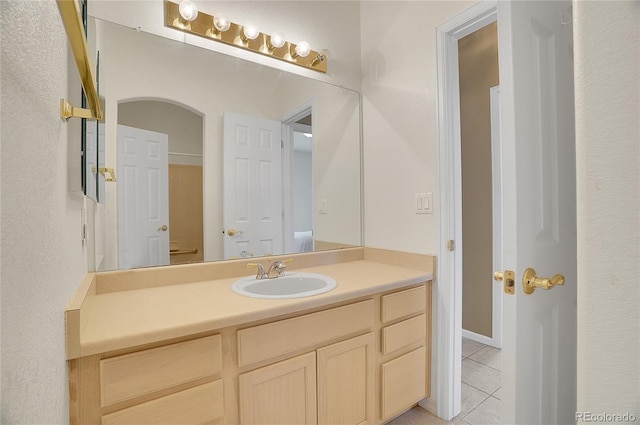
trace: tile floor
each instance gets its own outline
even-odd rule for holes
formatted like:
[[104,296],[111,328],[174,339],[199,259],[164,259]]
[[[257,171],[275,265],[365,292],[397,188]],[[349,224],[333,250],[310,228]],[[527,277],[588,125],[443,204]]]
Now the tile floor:
[[418,406],[391,421],[387,425],[434,425],[447,424],[470,425],[487,425],[500,424],[501,408],[501,350],[467,339],[463,337],[462,350],[462,388],[461,413],[450,422],[440,419]]

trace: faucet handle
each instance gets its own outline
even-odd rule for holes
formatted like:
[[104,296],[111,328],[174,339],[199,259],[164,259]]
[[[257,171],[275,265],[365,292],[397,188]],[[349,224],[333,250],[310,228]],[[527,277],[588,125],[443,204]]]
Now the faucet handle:
[[257,267],[257,270],[256,279],[260,280],[265,279],[268,277],[266,273],[263,265],[259,263],[247,263],[247,268],[256,267]]
[[275,270],[277,272],[277,276],[281,276],[284,274],[284,270],[287,268],[286,263],[292,262],[294,260],[292,259],[287,259],[283,260],[277,260],[273,262],[270,268],[269,275],[271,271],[271,270]]

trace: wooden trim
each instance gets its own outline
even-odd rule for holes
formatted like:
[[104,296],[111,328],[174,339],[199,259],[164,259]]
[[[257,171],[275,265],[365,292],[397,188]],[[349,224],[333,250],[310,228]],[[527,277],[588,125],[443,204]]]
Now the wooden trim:
[[91,356],[74,359],[68,361],[69,390],[69,421],[70,425],[100,425],[100,388],[99,355]]

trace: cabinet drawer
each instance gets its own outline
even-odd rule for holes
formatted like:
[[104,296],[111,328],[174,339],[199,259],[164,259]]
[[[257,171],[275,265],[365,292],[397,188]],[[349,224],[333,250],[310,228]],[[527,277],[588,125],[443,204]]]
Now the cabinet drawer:
[[215,335],[198,339],[101,360],[100,365],[101,402],[102,406],[108,406],[118,402],[200,378],[220,373],[221,369],[221,335]]
[[382,365],[382,388],[381,415],[383,420],[387,419],[405,409],[425,397],[426,393],[425,358],[426,352],[425,347],[421,347]]
[[222,417],[224,413],[223,402],[223,386],[222,379],[186,390],[103,416],[102,425],[155,425],[166,424],[199,425],[210,422]]
[[386,295],[382,297],[382,321],[386,323],[393,320],[409,316],[416,313],[424,312],[426,309],[426,286],[422,286]]
[[258,326],[241,330],[237,332],[238,346],[238,360],[239,366],[243,366],[289,353],[360,331],[370,329],[374,321],[374,313],[373,300],[367,300],[358,303]]
[[387,354],[407,346],[418,341],[425,341],[426,335],[426,314],[421,314],[421,315],[414,317],[384,328],[382,330],[382,353],[386,355]]

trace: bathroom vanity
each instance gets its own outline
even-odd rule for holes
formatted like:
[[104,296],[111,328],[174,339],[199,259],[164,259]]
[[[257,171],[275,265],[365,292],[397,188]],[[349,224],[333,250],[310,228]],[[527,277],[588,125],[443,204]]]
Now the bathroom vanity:
[[256,299],[233,293],[231,283],[248,274],[245,261],[237,261],[89,274],[67,309],[67,355],[69,364],[71,424],[124,424],[383,424],[430,395],[431,282],[433,278],[433,257],[364,248],[355,248],[330,252],[295,255],[289,269],[329,275],[339,283],[332,291],[309,297],[293,299]]

